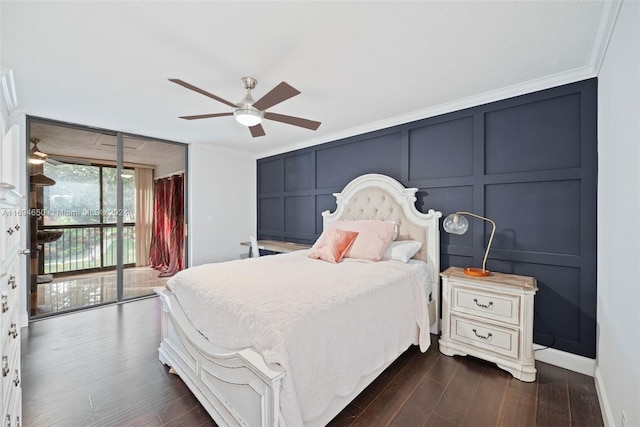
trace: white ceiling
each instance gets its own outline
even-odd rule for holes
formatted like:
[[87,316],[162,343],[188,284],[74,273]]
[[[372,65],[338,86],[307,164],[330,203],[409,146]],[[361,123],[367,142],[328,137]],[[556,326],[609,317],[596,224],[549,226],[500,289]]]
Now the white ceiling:
[[[1,64],[14,70],[18,102],[30,115],[187,143],[206,144],[222,149],[246,152],[258,157],[438,114],[450,110],[596,75],[598,58],[606,41],[606,26],[612,22],[610,2],[589,1],[469,2],[402,1],[374,2],[367,1],[277,2],[168,1],[162,2],[114,1],[107,2],[1,1]],[[176,77],[236,103],[245,95],[239,79],[247,74],[259,80],[253,96],[257,99],[283,80],[303,93],[268,110],[323,122],[317,132],[265,120],[266,137],[252,138],[248,130],[229,117],[187,121],[177,116],[230,111],[228,106],[167,81]]]

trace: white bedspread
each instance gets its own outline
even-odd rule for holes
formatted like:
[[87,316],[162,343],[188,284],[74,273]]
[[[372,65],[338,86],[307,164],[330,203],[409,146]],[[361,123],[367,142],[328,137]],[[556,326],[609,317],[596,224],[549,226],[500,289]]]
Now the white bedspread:
[[262,354],[266,362],[280,364],[286,371],[280,394],[281,425],[298,426],[317,417],[325,411],[334,396],[344,396],[352,392],[359,379],[398,357],[410,344],[419,344],[423,352],[430,345],[427,301],[422,281],[415,265],[392,261],[370,262],[347,259],[337,265],[308,258],[305,250],[295,253],[197,266],[182,271],[167,282],[191,322],[211,342],[230,349],[253,347]]

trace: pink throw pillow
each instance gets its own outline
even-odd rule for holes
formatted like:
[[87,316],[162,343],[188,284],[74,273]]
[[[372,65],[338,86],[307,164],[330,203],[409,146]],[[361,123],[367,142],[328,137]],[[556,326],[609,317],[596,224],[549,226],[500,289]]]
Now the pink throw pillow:
[[[359,233],[357,238],[344,256],[348,258],[354,258],[375,261],[380,261],[382,258],[393,237],[395,229],[395,223],[390,221],[374,220],[340,220],[332,223],[328,226],[328,229],[338,228],[344,230],[354,231]],[[321,235],[315,245],[323,244],[323,236]]]
[[308,255],[310,258],[319,259],[334,263],[340,262],[355,240],[359,233],[357,232],[333,228],[332,228],[324,231]]

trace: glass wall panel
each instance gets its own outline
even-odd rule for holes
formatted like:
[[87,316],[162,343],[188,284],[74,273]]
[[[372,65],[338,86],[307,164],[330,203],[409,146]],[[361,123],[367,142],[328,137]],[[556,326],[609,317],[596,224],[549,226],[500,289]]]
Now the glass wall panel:
[[121,174],[123,186],[123,249],[124,253],[123,292],[124,299],[133,298],[153,294],[153,288],[164,286],[169,277],[184,267],[184,176],[186,157],[186,146],[150,139],[132,136],[127,136],[123,139],[125,168]]
[[[171,275],[185,267],[184,208],[186,145],[92,129],[36,118],[29,118],[29,158],[35,161],[30,164],[30,207],[36,214],[31,216],[30,316],[40,317],[152,294],[155,287],[163,286]],[[154,221],[163,224],[155,227],[160,232],[154,233]]]
[[44,316],[117,301],[117,283],[114,263],[110,262],[111,255],[108,250],[115,237],[111,226],[104,221],[104,206],[103,201],[105,170],[114,170],[116,140],[115,135],[69,126],[30,120],[29,127],[30,147],[30,208],[31,262],[30,313],[32,317]]

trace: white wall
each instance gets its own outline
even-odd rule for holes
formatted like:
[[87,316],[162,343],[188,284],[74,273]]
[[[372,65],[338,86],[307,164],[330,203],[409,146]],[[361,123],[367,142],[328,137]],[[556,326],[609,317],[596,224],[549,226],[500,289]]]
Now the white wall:
[[189,196],[189,248],[191,265],[230,260],[239,258],[248,254],[248,248],[240,246],[240,241],[248,241],[250,235],[256,233],[256,162],[253,156],[226,152],[200,145],[190,145],[188,182]]
[[[626,414],[627,426],[640,426],[640,279],[638,274],[640,265],[640,170],[640,3],[626,0],[621,7],[619,16],[599,74],[598,125],[599,150],[598,195],[598,328],[596,381],[607,425],[622,426],[622,411]],[[611,229],[621,219],[625,229]]]

